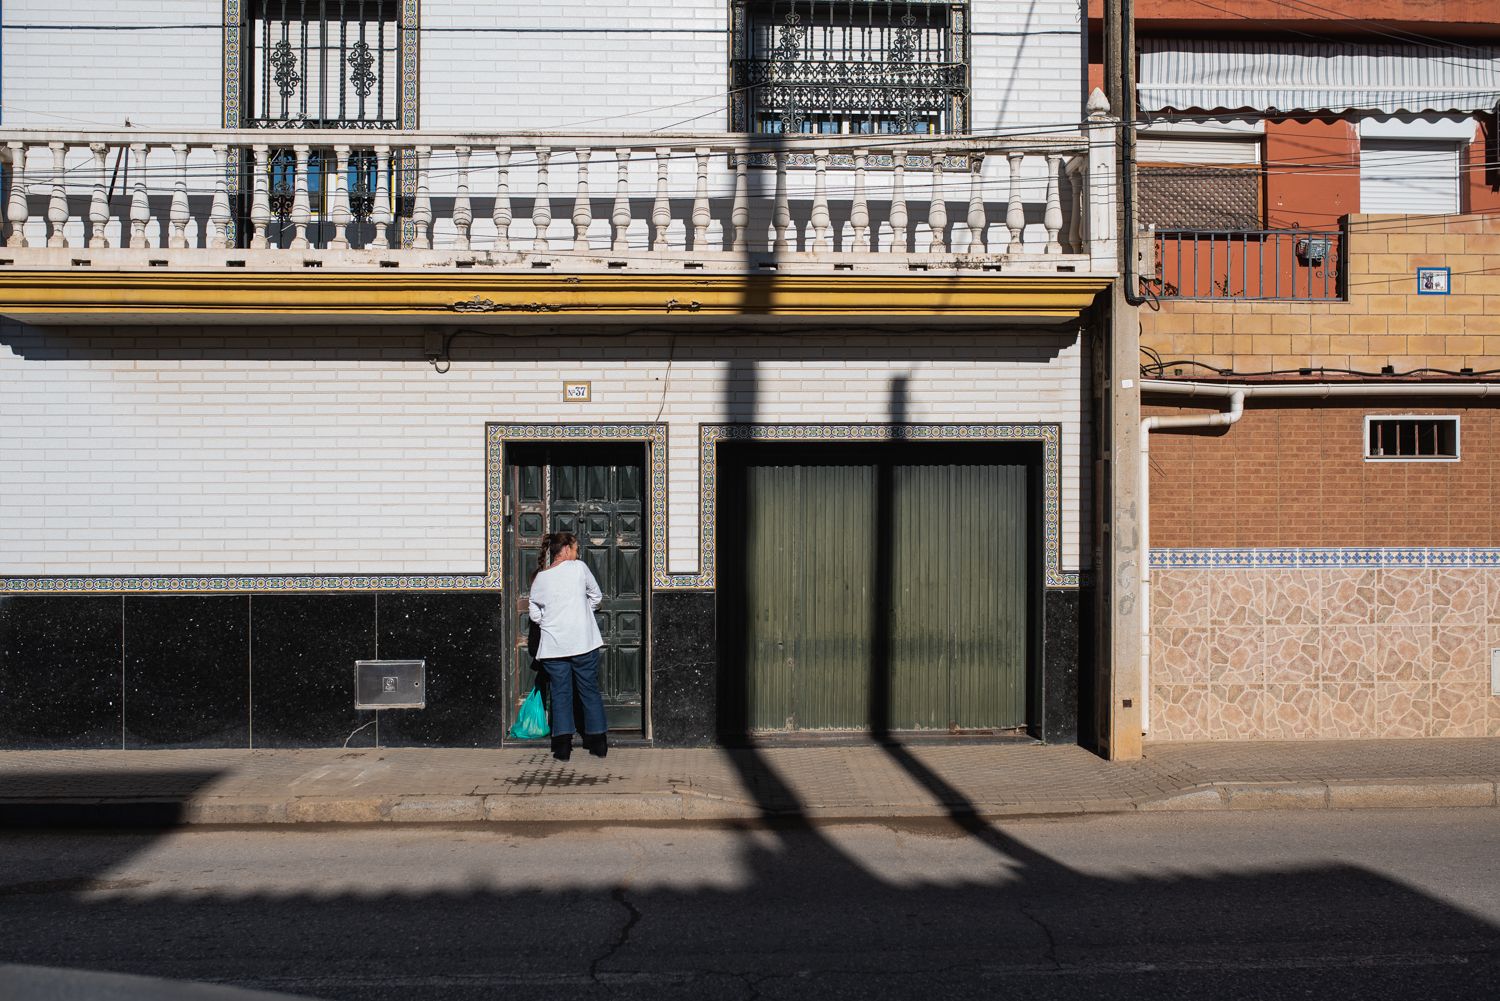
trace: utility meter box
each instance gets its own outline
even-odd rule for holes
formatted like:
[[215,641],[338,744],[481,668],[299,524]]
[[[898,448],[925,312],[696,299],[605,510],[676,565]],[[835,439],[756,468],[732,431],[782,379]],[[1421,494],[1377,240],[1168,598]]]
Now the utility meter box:
[[355,709],[425,708],[425,659],[412,660],[356,660],[355,690],[356,696]]

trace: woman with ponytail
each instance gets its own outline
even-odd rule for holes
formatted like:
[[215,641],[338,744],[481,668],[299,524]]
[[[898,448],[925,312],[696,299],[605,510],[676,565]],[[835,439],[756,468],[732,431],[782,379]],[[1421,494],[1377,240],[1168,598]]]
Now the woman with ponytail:
[[559,760],[569,760],[575,729],[573,695],[576,687],[583,710],[583,746],[596,756],[603,757],[607,754],[607,722],[598,683],[599,652],[603,642],[594,614],[603,595],[591,571],[578,557],[578,541],[572,532],[560,532],[544,535],[538,559],[538,571],[532,583],[529,598],[529,618],[540,628],[540,639],[534,656],[550,678],[552,699],[552,754]]

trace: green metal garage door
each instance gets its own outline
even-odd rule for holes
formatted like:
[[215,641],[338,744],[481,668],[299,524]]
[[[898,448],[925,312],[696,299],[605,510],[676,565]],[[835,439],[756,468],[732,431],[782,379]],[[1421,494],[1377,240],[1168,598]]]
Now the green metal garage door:
[[[750,452],[726,480],[727,547],[725,569],[733,579],[722,580],[729,731],[1008,729],[1025,725],[1029,640],[1028,469],[1024,462],[952,462],[953,449],[917,461],[910,452],[890,448],[872,461],[769,461]],[[845,449],[839,455],[866,459],[871,453]]]

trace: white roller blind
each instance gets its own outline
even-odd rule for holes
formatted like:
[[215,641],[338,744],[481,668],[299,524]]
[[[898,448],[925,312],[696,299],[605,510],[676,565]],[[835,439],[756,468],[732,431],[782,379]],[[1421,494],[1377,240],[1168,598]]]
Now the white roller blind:
[[1136,160],[1140,163],[1208,164],[1256,165],[1261,161],[1259,137],[1247,137],[1243,139],[1190,139],[1144,135],[1137,139]]
[[1367,213],[1415,213],[1450,214],[1459,212],[1459,145],[1451,142],[1365,139],[1361,145],[1360,177],[1361,181],[1361,211]]

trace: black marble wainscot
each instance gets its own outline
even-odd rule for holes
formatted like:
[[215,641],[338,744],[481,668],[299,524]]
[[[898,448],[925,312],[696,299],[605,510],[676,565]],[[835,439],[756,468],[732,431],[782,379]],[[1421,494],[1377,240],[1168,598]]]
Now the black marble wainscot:
[[1083,588],[1071,589],[1049,589],[1044,591],[1043,662],[1043,694],[1041,710],[1041,738],[1049,743],[1076,743],[1079,731],[1079,702],[1081,667],[1089,644],[1085,630],[1092,627],[1092,617],[1088,614],[1090,594]]
[[710,591],[654,591],[651,608],[651,703],[653,743],[666,747],[702,746],[715,743],[717,670],[715,624],[715,593]]
[[376,657],[377,594],[368,593],[347,594],[258,594],[251,597],[251,711],[253,745],[258,748],[333,747],[371,747],[376,743],[375,712],[354,710],[354,661]]
[[122,599],[117,596],[48,595],[44,596],[0,596],[0,748],[120,748],[122,739]]
[[426,659],[427,706],[423,709],[381,711],[379,722],[379,741],[382,746],[500,747],[504,725],[503,686],[503,623],[504,603],[499,592],[383,592],[378,595],[378,657],[385,659]]
[[250,595],[141,596],[128,594],[124,599],[124,746],[128,748],[211,747],[248,747],[250,734]]

